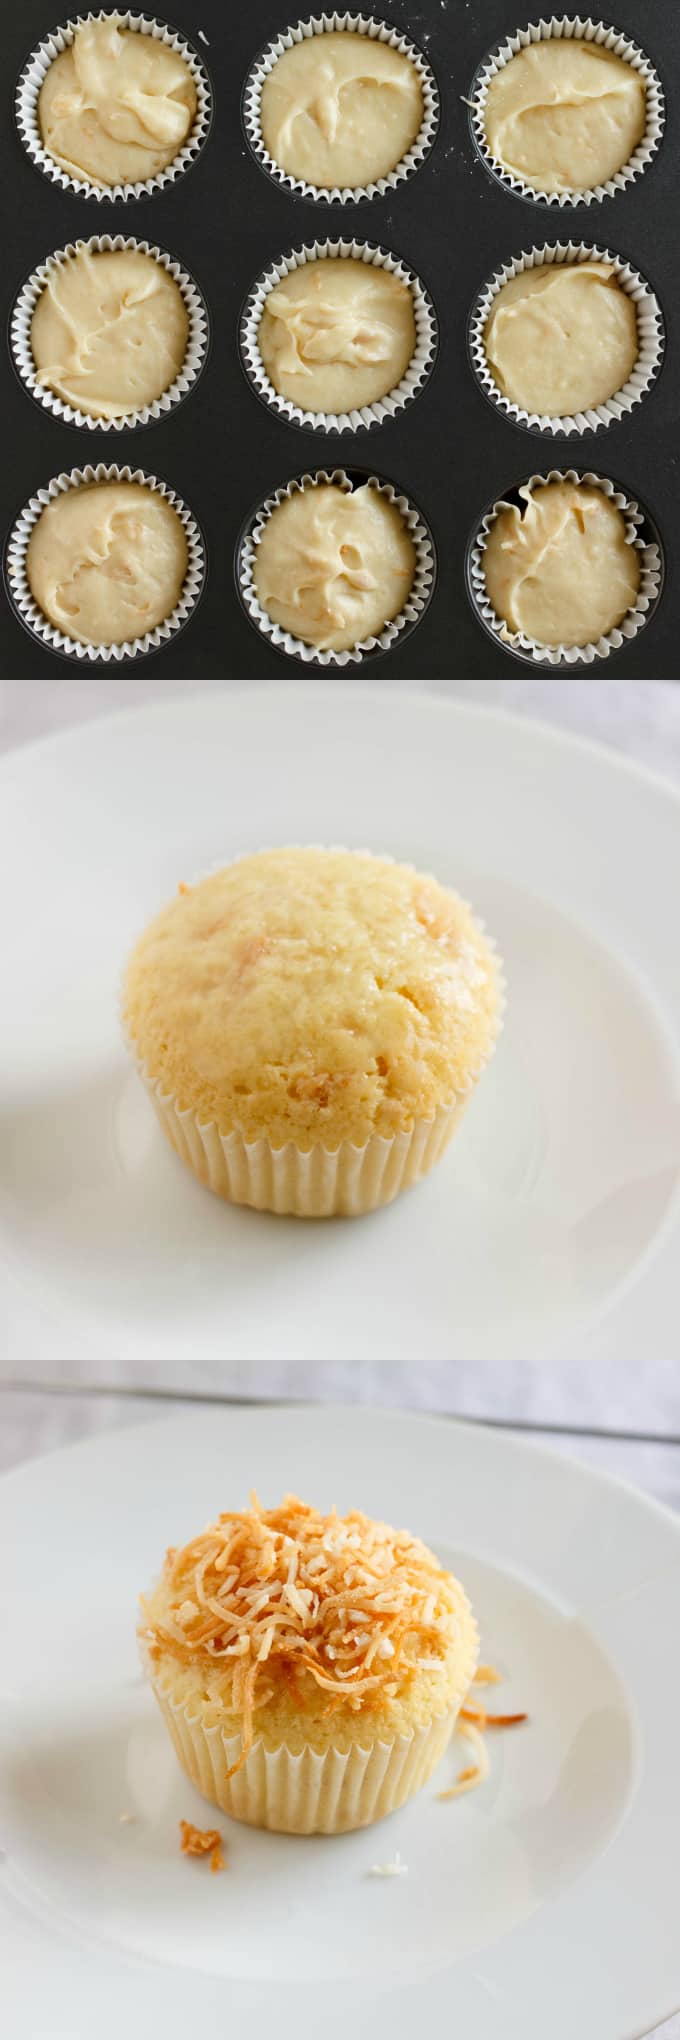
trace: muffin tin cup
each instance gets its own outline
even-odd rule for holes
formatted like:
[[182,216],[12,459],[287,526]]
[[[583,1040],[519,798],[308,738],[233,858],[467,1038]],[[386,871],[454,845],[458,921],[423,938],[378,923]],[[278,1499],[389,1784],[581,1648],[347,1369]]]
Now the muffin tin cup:
[[484,552],[491,529],[499,513],[510,506],[507,498],[498,499],[485,513],[469,545],[466,563],[466,582],[470,598],[480,621],[501,648],[527,663],[560,667],[592,664],[608,657],[637,635],[657,606],[663,584],[663,557],[660,542],[648,514],[610,479],[591,473],[569,469],[533,475],[514,486],[512,493],[516,501],[519,487],[535,488],[553,482],[583,483],[597,488],[623,513],[629,542],[640,552],[641,577],[637,601],[617,626],[598,640],[582,646],[544,646],[522,632],[513,632],[494,610],[488,596],[484,572]]
[[[297,476],[266,498],[248,520],[237,545],[235,569],[237,586],[244,608],[254,626],[282,653],[307,665],[325,667],[347,667],[390,649],[398,637],[417,625],[431,597],[436,572],[434,542],[420,511],[390,483],[368,472],[338,467]],[[403,610],[385,626],[380,634],[361,641],[355,646],[344,650],[323,649],[295,638],[272,620],[259,603],[254,582],[254,570],[256,551],[266,524],[279,504],[297,491],[327,483],[335,484],[348,493],[356,485],[371,484],[400,510],[414,545],[416,561],[413,583]]]
[[[486,396],[507,419],[526,430],[555,437],[591,434],[621,420],[642,400],[660,374],[665,348],[664,324],[658,300],[641,274],[625,259],[599,247],[571,242],[540,246],[511,260],[495,273],[476,298],[469,320],[468,335],[469,356],[474,373]],[[524,410],[502,393],[488,365],[485,348],[486,324],[495,299],[509,280],[535,269],[578,265],[591,262],[606,264],[614,269],[620,287],[635,305],[638,335],[638,357],[629,379],[614,395],[594,408],[574,414],[555,415]]]
[[[432,148],[439,126],[439,92],[433,72],[423,53],[405,36],[391,25],[373,17],[335,12],[299,22],[269,42],[257,57],[246,79],[242,105],[243,128],[250,148],[261,168],[285,190],[314,202],[353,204],[385,195],[394,190],[417,170]],[[423,96],[423,118],[420,129],[410,149],[390,173],[366,186],[324,188],[294,177],[283,169],[267,151],[261,132],[261,99],[264,83],[279,57],[296,44],[311,36],[339,30],[360,35],[386,43],[409,58],[419,75]]]
[[[140,469],[102,463],[61,473],[29,500],[10,532],[5,559],[5,578],[9,597],[22,624],[41,644],[64,657],[81,662],[109,664],[135,660],[155,652],[181,630],[193,614],[202,592],[206,576],[206,553],[200,528],[189,509],[166,483]],[[69,489],[114,481],[138,483],[160,495],[174,508],[184,527],[188,553],[187,571],[179,599],[170,615],[149,632],[133,640],[105,646],[75,641],[51,624],[34,600],[27,578],[27,555],[31,534],[44,508]]]
[[199,1792],[233,1818],[247,1824],[279,1832],[340,1834],[376,1823],[417,1793],[430,1777],[448,1745],[465,1695],[463,1691],[450,1709],[391,1741],[376,1741],[363,1749],[357,1741],[347,1752],[330,1746],[321,1754],[308,1745],[298,1754],[283,1746],[268,1751],[261,1737],[257,1737],[241,1769],[231,1779],[228,1772],[240,1760],[241,1735],[229,1735],[218,1725],[206,1725],[199,1710],[174,1700],[171,1688],[155,1672],[150,1674],[152,1689],[181,1766]]
[[[489,172],[508,190],[531,202],[564,208],[590,204],[614,197],[645,171],[660,144],[665,122],[664,94],[657,72],[643,50],[619,30],[589,17],[554,16],[516,31],[489,53],[475,74],[469,98],[471,133],[478,153]],[[525,180],[499,162],[493,155],[486,138],[484,116],[487,94],[492,79],[512,58],[529,45],[557,37],[592,42],[622,58],[645,79],[646,91],[646,123],[644,135],[627,163],[605,183],[582,190],[547,192]]]
[[[240,319],[239,338],[244,373],[261,400],[286,421],[305,430],[328,434],[352,433],[378,425],[402,411],[421,392],[434,366],[438,344],[438,326],[434,305],[418,276],[386,249],[355,240],[314,242],[283,256],[262,273],[250,290]],[[385,397],[365,406],[341,413],[307,412],[278,393],[271,382],[259,350],[259,326],[270,293],[281,280],[311,262],[348,259],[388,271],[407,285],[412,293],[416,334],[415,350],[402,379]]]
[[211,84],[203,60],[185,38],[165,24],[130,10],[116,10],[118,25],[157,38],[182,57],[190,72],[196,89],[197,105],[194,123],[186,142],[171,163],[153,177],[137,182],[112,185],[97,184],[83,172],[79,175],[67,172],[43,146],[38,119],[38,100],[41,88],[52,61],[72,44],[77,30],[88,21],[109,19],[111,8],[70,18],[66,24],[54,30],[31,53],[20,76],[16,91],[15,110],[20,139],[36,167],[64,190],[92,200],[111,202],[137,200],[169,187],[194,164],[207,139],[212,121],[213,100]]
[[[182,1106],[149,1071],[128,1028],[125,1015],[125,972],[119,990],[120,1023],[124,1041],[166,1136],[191,1173],[225,1201],[301,1218],[359,1217],[386,1204],[425,1175],[440,1158],[461,1121],[465,1109],[496,1048],[503,1027],[506,1001],[506,984],[502,959],[482,920],[476,913],[474,919],[495,960],[497,1004],[490,1044],[464,1086],[431,1117],[418,1119],[411,1130],[389,1138],[375,1134],[361,1148],[346,1139],[334,1150],[319,1144],[305,1152],[291,1142],[277,1149],[263,1136],[249,1143],[239,1131],[223,1134],[213,1122],[201,1123],[193,1111]],[[196,885],[225,867],[220,859],[191,882]],[[396,861],[390,854],[361,849],[361,855],[392,863]],[[347,845],[315,846],[315,850],[328,847],[347,852]],[[237,865],[249,852],[228,861]]]
[[[15,367],[22,383],[34,400],[61,422],[92,431],[107,432],[129,431],[157,422],[178,405],[192,390],[205,364],[209,349],[209,326],[207,308],[195,282],[176,260],[156,246],[130,237],[103,235],[70,244],[49,256],[31,274],[17,298],[10,320],[10,346]],[[94,416],[71,405],[46,385],[41,385],[31,349],[31,324],[36,305],[49,279],[80,252],[107,253],[133,250],[153,258],[176,282],[181,292],[189,322],[187,349],[179,372],[167,390],[149,404],[111,418]]]

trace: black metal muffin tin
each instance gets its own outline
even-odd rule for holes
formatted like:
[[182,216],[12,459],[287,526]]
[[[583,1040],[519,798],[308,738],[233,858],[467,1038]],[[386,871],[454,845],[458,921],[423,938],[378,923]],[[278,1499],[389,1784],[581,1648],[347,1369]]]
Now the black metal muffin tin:
[[[321,9],[255,0],[246,9],[217,0],[183,0],[147,9],[188,37],[205,61],[215,93],[212,132],[196,164],[174,185],[138,202],[95,203],[62,191],[35,168],[19,140],[14,113],[15,82],[33,47],[70,15],[56,0],[30,0],[3,21],[5,104],[0,130],[2,188],[8,200],[3,247],[7,319],[26,276],[53,250],[102,232],[131,234],[167,249],[196,279],[208,306],[211,328],[210,359],[190,396],[160,422],[130,433],[95,433],[56,421],[18,384],[7,345],[4,355],[3,532],[8,533],[25,502],[57,473],[100,461],[143,468],[171,485],[192,510],[206,538],[208,571],[204,595],[184,630],[148,657],[94,665],[60,656],[23,630],[7,597],[3,609],[0,676],[90,676],[260,677],[337,670],[301,664],[273,648],[246,617],[235,583],[233,562],[247,511],[296,474],[336,465],[380,474],[417,503],[432,531],[437,557],[435,592],[421,620],[387,651],[343,670],[350,681],[370,677],[488,677],[555,669],[518,662],[490,637],[472,608],[465,580],[469,537],[488,504],[535,471],[572,467],[612,476],[648,510],[664,545],[666,582],[654,615],[638,636],[604,661],[559,670],[574,674],[675,678],[680,672],[680,373],[676,352],[680,310],[677,214],[680,173],[680,10],[669,0],[620,0],[604,17],[644,48],[659,72],[666,99],[666,126],[660,149],[646,171],[613,200],[561,210],[509,195],[488,174],[471,141],[465,96],[484,53],[542,11],[510,0],[396,0],[362,9],[393,24],[423,50],[434,70],[442,99],[436,144],[420,170],[384,198],[341,207],[290,195],[262,173],[244,138],[240,103],[245,76],[262,45],[295,21]],[[326,437],[294,427],[261,402],[244,376],[238,348],[239,311],[254,280],[270,261],[309,241],[355,237],[388,248],[416,272],[432,296],[439,321],[438,361],[422,392],[396,417],[368,431]],[[605,245],[640,269],[659,298],[666,329],[666,362],[650,393],[622,421],[578,441],[523,431],[489,404],[469,365],[467,338],[469,310],[482,284],[505,261],[538,244],[571,238]]]

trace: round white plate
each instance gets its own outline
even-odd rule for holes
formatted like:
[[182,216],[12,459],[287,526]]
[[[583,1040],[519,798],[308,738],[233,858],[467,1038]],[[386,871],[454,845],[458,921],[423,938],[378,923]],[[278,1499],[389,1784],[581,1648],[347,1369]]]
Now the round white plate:
[[[0,1547],[14,1555],[3,1598],[0,1694],[0,1937],[4,1938],[3,2000],[27,2022],[9,2030],[41,2037],[162,2033],[165,2040],[218,2040],[237,2026],[255,2039],[316,2040],[316,2034],[458,2032],[480,2039],[633,2040],[680,2003],[676,1876],[680,1775],[675,1696],[680,1676],[680,1523],[633,1490],[510,1437],[454,1423],[372,1410],[266,1409],[191,1413],[99,1439],[21,1468],[0,1482]],[[464,1579],[480,1624],[483,1654],[507,1675],[501,1698],[529,1713],[525,1727],[489,1736],[490,1779],[458,1803],[438,1800],[464,1760],[455,1743],[429,1785],[406,1807],[373,1829],[336,1839],[269,1836],[219,1816],[185,1780],[138,1665],[135,1632],[138,1591],[153,1580],[168,1541],[180,1543],[221,1508],[244,1505],[251,1485],[271,1504],[290,1487],[324,1508],[357,1506],[421,1534]],[[218,1826],[226,1841],[227,1868],[221,1877],[179,1855],[179,1819]],[[370,1872],[399,1852],[407,1874],[382,1880]]]
[[[500,713],[389,688],[343,682],[252,685],[237,695],[219,690],[104,720],[7,756],[0,770],[0,852],[6,881],[0,1025],[0,1253],[10,1326],[3,1349],[12,1358],[246,1359],[456,1358],[493,1360],[548,1356],[609,1308],[678,1219],[680,1168],[680,951],[677,940],[680,798],[671,788],[600,750]],[[464,891],[498,940],[508,976],[508,1016],[498,1051],[441,1166],[391,1207],[360,1222],[305,1223],[228,1207],[198,1185],[168,1147],[120,1040],[117,1012],[120,972],[136,933],[183,880],[243,850],[294,840],[362,845],[409,860]],[[677,1320],[679,1255],[673,1252],[667,1318]]]

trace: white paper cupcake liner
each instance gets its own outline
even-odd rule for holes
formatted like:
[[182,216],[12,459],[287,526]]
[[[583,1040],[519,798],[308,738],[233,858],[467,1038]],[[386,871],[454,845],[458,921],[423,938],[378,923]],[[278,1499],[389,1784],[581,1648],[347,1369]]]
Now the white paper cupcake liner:
[[[421,391],[435,363],[438,341],[438,328],[434,305],[418,276],[387,250],[355,240],[326,241],[305,245],[270,265],[251,288],[241,318],[239,336],[242,362],[247,377],[264,402],[293,425],[322,433],[354,432],[383,422],[405,408]],[[284,278],[312,261],[350,259],[391,272],[410,288],[413,301],[416,337],[415,350],[402,379],[385,397],[352,411],[333,414],[304,410],[279,394],[270,380],[259,350],[259,326],[270,292]]]
[[496,613],[489,599],[485,582],[483,556],[490,531],[499,513],[509,507],[507,499],[498,499],[484,515],[469,549],[466,570],[468,590],[480,620],[503,649],[526,662],[550,666],[591,665],[598,659],[605,659],[638,634],[656,606],[661,592],[663,576],[663,561],[660,544],[654,535],[647,515],[636,501],[623,493],[611,479],[588,472],[571,470],[532,475],[514,486],[513,496],[520,487],[534,488],[552,482],[584,483],[600,489],[624,515],[628,540],[640,554],[641,578],[636,604],[615,628],[595,642],[582,646],[544,646],[522,632],[514,632]]
[[[473,370],[485,394],[506,417],[528,430],[561,437],[593,433],[623,418],[645,396],[661,370],[665,345],[664,325],[658,300],[641,274],[625,259],[601,247],[571,242],[533,248],[504,264],[485,285],[475,301],[469,321],[469,351]],[[612,397],[596,407],[573,414],[556,415],[526,411],[504,395],[495,380],[484,349],[486,325],[494,300],[509,280],[534,268],[582,264],[595,261],[614,268],[619,285],[635,305],[638,339],[638,357],[629,379]]]
[[[20,76],[16,90],[15,111],[20,138],[35,166],[64,190],[95,200],[125,201],[143,198],[174,183],[196,160],[207,139],[212,119],[212,90],[204,63],[190,43],[166,24],[133,11],[108,7],[73,17],[42,40],[29,57]],[[76,31],[87,21],[108,19],[113,11],[122,27],[159,39],[182,57],[192,76],[197,96],[196,116],[192,130],[175,159],[155,176],[138,182],[109,185],[98,184],[83,173],[79,175],[67,172],[43,146],[37,112],[39,94],[50,63],[73,42]]]
[[176,1702],[162,1679],[151,1673],[152,1689],[181,1765],[198,1792],[236,1820],[268,1830],[296,1834],[338,1834],[371,1825],[398,1808],[419,1791],[431,1775],[449,1743],[464,1694],[449,1710],[389,1742],[377,1741],[362,1749],[357,1743],[347,1752],[331,1747],[319,1754],[310,1745],[297,1755],[284,1746],[269,1751],[258,1736],[241,1770],[229,1780],[228,1769],[239,1761],[241,1735],[230,1736],[218,1726],[206,1726],[199,1711]]
[[296,491],[326,483],[334,483],[349,493],[353,487],[351,476],[344,468],[305,473],[283,485],[259,506],[237,548],[236,570],[237,584],[246,612],[255,626],[281,652],[308,665],[341,667],[362,662],[368,655],[389,650],[402,633],[415,627],[429,603],[435,579],[435,556],[433,538],[420,513],[405,495],[399,494],[392,484],[372,474],[351,470],[358,482],[374,485],[399,510],[404,519],[415,549],[416,561],[413,583],[403,610],[379,634],[365,639],[347,650],[321,649],[293,636],[273,621],[259,603],[254,582],[255,554],[266,523],[281,502]]
[[[206,576],[206,559],[204,543],[198,524],[189,509],[169,486],[154,476],[130,467],[99,463],[61,473],[31,498],[14,524],[8,542],[5,565],[6,581],[10,598],[22,623],[43,645],[65,657],[91,663],[115,663],[145,656],[160,648],[186,624],[200,597]],[[70,638],[50,623],[35,601],[28,582],[26,567],[28,547],[32,531],[46,505],[68,490],[83,485],[116,481],[138,483],[158,493],[174,508],[184,527],[188,553],[187,571],[179,599],[170,615],[149,632],[132,640],[106,646],[83,643]]]
[[[305,1152],[291,1142],[276,1150],[264,1136],[250,1143],[238,1131],[223,1135],[213,1122],[202,1124],[194,1112],[180,1107],[177,1101],[150,1072],[125,1022],[125,969],[119,991],[121,1029],[126,1046],[150,1098],[164,1133],[191,1173],[225,1201],[301,1218],[359,1217],[390,1202],[403,1190],[421,1180],[440,1158],[461,1120],[465,1109],[496,1048],[503,1026],[506,1001],[506,984],[502,960],[481,916],[464,900],[493,955],[496,969],[497,1006],[489,1046],[464,1086],[429,1119],[419,1119],[411,1131],[389,1138],[375,1134],[361,1148],[346,1140],[333,1150],[319,1144]],[[190,882],[196,885],[225,866],[220,859]],[[362,849],[359,854],[390,863],[397,861],[389,854]],[[347,845],[315,845],[306,847],[347,851]],[[235,865],[251,852],[228,860]]]
[[[396,188],[417,170],[433,146],[439,123],[439,90],[429,62],[415,45],[395,28],[379,19],[343,12],[334,12],[300,22],[269,42],[256,59],[246,80],[243,98],[243,126],[249,146],[261,167],[287,191],[314,201],[343,204],[359,202],[381,196]],[[389,174],[366,186],[321,188],[285,172],[266,149],[261,130],[261,99],[264,82],[279,57],[286,51],[309,36],[338,31],[360,34],[387,43],[410,59],[419,75],[423,97],[423,118],[419,132],[409,151]]]
[[[492,50],[478,69],[470,93],[470,125],[475,146],[487,168],[507,190],[533,202],[562,207],[586,205],[613,197],[644,172],[660,143],[665,121],[664,95],[658,74],[644,51],[616,28],[588,17],[554,16],[549,19],[542,18],[509,36]],[[646,125],[644,134],[628,162],[607,182],[579,191],[547,192],[525,180],[499,162],[493,155],[485,134],[484,117],[487,94],[492,77],[521,50],[532,44],[553,37],[582,40],[598,44],[626,61],[644,78],[646,89]]]
[[[18,296],[11,316],[10,345],[16,369],[24,385],[35,400],[62,422],[84,429],[103,432],[132,430],[156,422],[182,401],[194,386],[206,361],[209,343],[208,310],[194,281],[175,259],[154,245],[130,237],[103,235],[69,244],[46,258],[31,274]],[[182,295],[189,321],[186,353],[178,374],[166,391],[151,403],[111,418],[93,416],[68,403],[50,388],[40,383],[31,348],[31,324],[36,305],[51,275],[81,252],[108,253],[132,250],[151,257],[176,281]]]

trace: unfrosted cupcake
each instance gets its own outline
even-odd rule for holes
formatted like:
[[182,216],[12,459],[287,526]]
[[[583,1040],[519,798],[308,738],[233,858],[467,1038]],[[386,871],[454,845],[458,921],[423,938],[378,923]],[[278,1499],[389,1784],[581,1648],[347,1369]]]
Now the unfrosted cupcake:
[[289,1495],[278,1509],[264,1510],[254,1496],[245,1512],[225,1513],[181,1550],[168,1550],[160,1582],[144,1600],[140,1639],[146,1670],[181,1764],[198,1790],[227,1813],[250,1825],[294,1833],[338,1833],[368,1825],[394,1810],[421,1789],[443,1754],[475,1673],[478,1655],[477,1629],[464,1589],[419,1540],[357,1512],[324,1515]]
[[47,71],[38,97],[37,116],[43,147],[63,169],[77,176],[85,175],[93,184],[112,187],[154,178],[177,157],[192,131],[197,111],[196,87],[190,70],[180,53],[159,38],[127,27],[116,13],[100,18],[88,18],[77,27],[72,41],[53,59]]
[[141,936],[128,965],[124,995],[125,1030],[165,1131],[193,1172],[225,1199],[309,1217],[361,1213],[387,1201],[425,1174],[446,1147],[496,1041],[500,1008],[499,974],[494,952],[466,904],[427,875],[363,852],[287,847],[246,857],[181,892]]
[[424,110],[423,93],[419,73],[408,55],[387,42],[358,33],[328,30],[304,37],[282,52],[265,78],[261,99],[261,129],[263,142],[272,160],[287,174],[319,189],[364,188],[389,175],[407,154],[420,131]]

